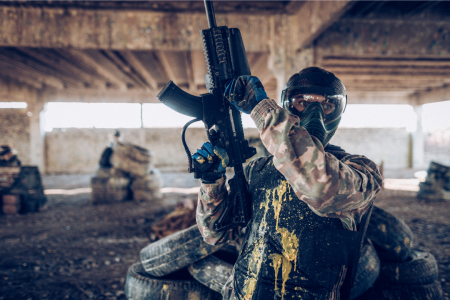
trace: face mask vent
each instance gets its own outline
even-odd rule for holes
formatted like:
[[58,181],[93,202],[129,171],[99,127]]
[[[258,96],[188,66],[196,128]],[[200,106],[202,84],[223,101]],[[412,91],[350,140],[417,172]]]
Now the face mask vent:
[[304,125],[304,127],[308,132],[311,135],[317,138],[318,139],[323,143],[326,133],[320,121],[314,121],[318,119],[314,119],[314,120]]

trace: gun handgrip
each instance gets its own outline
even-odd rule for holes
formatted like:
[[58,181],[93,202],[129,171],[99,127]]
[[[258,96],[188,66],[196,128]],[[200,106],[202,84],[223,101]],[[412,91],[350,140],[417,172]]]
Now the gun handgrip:
[[202,97],[194,96],[184,91],[171,81],[160,91],[157,97],[162,103],[176,111],[182,114],[198,119],[203,119],[203,112]]

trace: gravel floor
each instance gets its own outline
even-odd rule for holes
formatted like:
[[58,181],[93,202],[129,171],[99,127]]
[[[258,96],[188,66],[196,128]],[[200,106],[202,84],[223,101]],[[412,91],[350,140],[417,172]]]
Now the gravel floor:
[[[43,183],[47,191],[48,203],[44,210],[33,214],[13,216],[0,216],[0,299],[125,299],[124,290],[125,277],[128,267],[139,260],[139,251],[150,242],[146,229],[152,224],[174,209],[176,204],[187,199],[196,199],[196,188],[200,184],[189,174],[185,173],[163,172],[163,199],[152,203],[144,203],[126,202],[95,206],[90,203],[89,183],[92,174],[74,175],[53,175],[43,176]],[[389,185],[377,197],[376,204],[405,221],[411,228],[415,236],[414,243],[415,247],[431,252],[437,259],[439,266],[439,274],[446,300],[450,300],[450,202],[428,202],[420,201],[415,197],[418,183],[414,176],[415,170],[396,170],[385,170],[385,176]]]

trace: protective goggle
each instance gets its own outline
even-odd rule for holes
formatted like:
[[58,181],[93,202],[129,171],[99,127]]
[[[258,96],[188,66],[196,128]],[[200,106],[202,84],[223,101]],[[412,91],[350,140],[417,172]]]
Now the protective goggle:
[[[346,96],[342,95],[330,95],[314,93],[305,93],[302,91],[294,89],[286,90],[285,99],[286,105],[291,111],[300,113],[298,115],[302,116],[302,113],[308,111],[314,107],[321,107],[323,110],[323,119],[325,124],[331,123],[336,120],[341,116],[345,109],[347,100]],[[313,103],[317,103],[313,105]]]

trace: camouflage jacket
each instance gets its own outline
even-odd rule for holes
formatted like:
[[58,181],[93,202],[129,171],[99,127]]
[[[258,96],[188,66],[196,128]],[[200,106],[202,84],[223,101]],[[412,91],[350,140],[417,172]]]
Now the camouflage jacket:
[[[347,155],[340,160],[331,154],[325,152],[322,144],[299,125],[299,118],[280,107],[271,99],[264,99],[252,110],[251,115],[260,133],[261,139],[266,148],[273,156],[273,164],[291,185],[298,198],[306,203],[313,212],[320,216],[331,218],[339,218],[347,230],[355,230],[360,221],[362,216],[382,186],[382,178],[375,163],[361,155]],[[214,225],[223,211],[227,192],[225,184],[226,179],[222,178],[213,184],[202,184],[199,195],[197,213],[197,224],[206,242],[213,245],[233,241],[243,234],[240,228],[231,229],[225,232],[215,232]],[[251,161],[246,167],[245,173],[249,174],[253,165]]]

